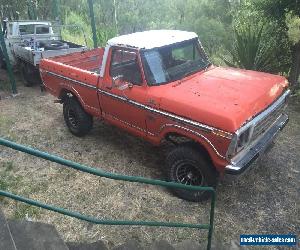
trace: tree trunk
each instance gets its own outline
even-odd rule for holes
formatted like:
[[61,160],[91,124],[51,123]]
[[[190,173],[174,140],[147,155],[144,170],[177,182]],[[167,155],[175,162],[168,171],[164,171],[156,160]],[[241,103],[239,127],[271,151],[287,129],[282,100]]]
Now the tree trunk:
[[291,68],[289,76],[289,81],[292,87],[295,88],[300,87],[298,86],[297,85],[300,73],[300,41],[297,42],[292,48],[292,61]]

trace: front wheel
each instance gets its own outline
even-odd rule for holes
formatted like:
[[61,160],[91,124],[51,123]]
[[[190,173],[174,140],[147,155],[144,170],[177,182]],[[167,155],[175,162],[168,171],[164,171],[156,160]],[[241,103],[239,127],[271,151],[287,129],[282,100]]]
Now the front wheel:
[[[204,186],[209,186],[215,188],[217,184],[217,179],[218,175],[212,164],[201,149],[194,145],[189,143],[185,143],[178,146],[168,154],[166,161],[168,170],[168,177],[169,181],[173,182],[177,182],[185,185]],[[183,189],[176,189],[172,188],[171,191],[178,197],[188,201],[198,202],[206,200],[210,197],[210,193],[207,191],[191,191]]]
[[92,116],[85,112],[80,103],[72,96],[73,97],[68,97],[64,102],[63,107],[63,111],[64,119],[68,128],[69,128],[70,132],[76,136],[81,137],[87,134],[92,128],[93,124],[93,120]]

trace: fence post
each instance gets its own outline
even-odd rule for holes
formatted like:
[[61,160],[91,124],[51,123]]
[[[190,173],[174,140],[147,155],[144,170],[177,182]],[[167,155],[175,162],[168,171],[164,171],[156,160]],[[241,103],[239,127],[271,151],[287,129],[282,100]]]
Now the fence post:
[[91,24],[93,36],[93,40],[94,48],[97,48],[98,47],[97,42],[96,28],[95,23],[94,13],[93,4],[93,0],[88,0],[89,10],[90,14]]
[[12,65],[11,65],[7,51],[6,44],[5,45],[4,35],[2,29],[2,25],[0,21],[0,49],[2,50],[6,65],[7,70],[11,85],[12,92],[13,94],[17,94],[17,91],[15,79],[13,73]]
[[211,249],[211,245],[213,233],[214,216],[215,204],[216,195],[215,190],[212,192],[211,193],[211,200],[210,217],[210,227],[208,233],[208,237],[207,250],[210,250]]

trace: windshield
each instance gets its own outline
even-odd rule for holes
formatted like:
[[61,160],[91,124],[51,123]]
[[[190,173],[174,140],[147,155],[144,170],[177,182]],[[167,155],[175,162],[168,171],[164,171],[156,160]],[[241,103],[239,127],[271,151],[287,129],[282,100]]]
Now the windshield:
[[207,57],[200,45],[198,39],[192,39],[194,40],[187,41],[177,44],[167,46],[160,48],[156,48],[148,50],[142,50],[141,54],[145,73],[146,79],[149,85],[158,85],[170,82],[181,79],[188,75],[195,73],[204,69],[210,65]]

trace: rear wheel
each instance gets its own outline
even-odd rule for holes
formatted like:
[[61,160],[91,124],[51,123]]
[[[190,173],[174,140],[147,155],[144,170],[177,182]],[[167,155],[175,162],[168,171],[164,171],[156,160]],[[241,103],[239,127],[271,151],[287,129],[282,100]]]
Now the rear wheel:
[[26,87],[30,87],[36,84],[41,84],[41,80],[38,69],[33,66],[33,65],[23,62],[21,62],[21,73],[24,81],[23,82]]
[[5,69],[6,64],[5,63],[4,57],[1,47],[0,48],[0,67],[1,69]]
[[92,116],[85,112],[84,110],[78,101],[73,96],[71,97],[67,97],[64,102],[63,107],[63,113],[66,124],[72,134],[79,137],[86,135],[92,128],[93,124],[93,120]]
[[[194,145],[190,143],[183,143],[175,148],[173,151],[171,151],[166,160],[167,165],[168,169],[168,177],[169,181],[173,182],[177,182],[185,185],[204,186],[216,187],[217,183],[217,177],[218,175],[212,164],[206,155],[199,148]],[[185,200],[196,202],[202,201],[207,199],[210,197],[210,193],[206,191],[192,191],[181,189],[174,189],[174,188],[170,190],[177,196]]]

